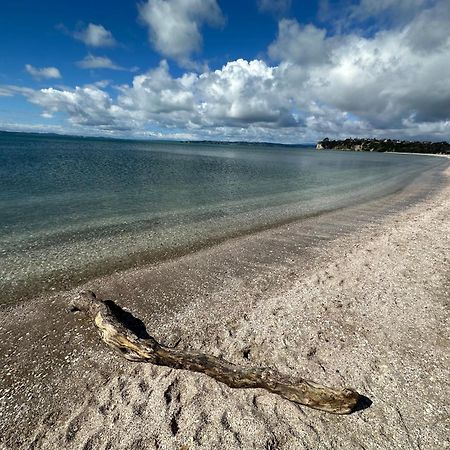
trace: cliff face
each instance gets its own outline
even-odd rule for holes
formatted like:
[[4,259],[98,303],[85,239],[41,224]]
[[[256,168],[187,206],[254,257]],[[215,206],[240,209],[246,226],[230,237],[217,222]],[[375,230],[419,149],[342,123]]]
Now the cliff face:
[[331,140],[326,138],[316,144],[316,149],[320,150],[323,149],[337,150],[360,151],[383,152],[398,152],[419,153],[442,154],[450,154],[450,144],[446,142],[403,141],[387,139],[383,140],[373,139],[359,139]]

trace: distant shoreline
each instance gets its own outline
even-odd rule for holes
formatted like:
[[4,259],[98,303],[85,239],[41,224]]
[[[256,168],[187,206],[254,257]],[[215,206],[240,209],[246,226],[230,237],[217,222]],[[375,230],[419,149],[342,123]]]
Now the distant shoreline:
[[334,150],[351,151],[368,152],[391,153],[425,154],[432,155],[439,154],[446,155],[450,154],[450,143],[444,141],[440,142],[420,141],[390,140],[392,139],[371,139],[349,138],[342,140],[333,140],[326,138],[317,143],[316,150]]
[[[333,140],[326,138],[317,142],[303,143],[289,143],[261,141],[253,141],[198,139],[175,139],[150,137],[146,138],[139,138],[114,136],[88,135],[80,135],[48,132],[0,130],[0,137],[3,135],[12,135],[45,138],[76,139],[100,141],[138,142],[147,143],[191,144],[216,145],[226,146],[231,145],[254,146],[267,146],[293,148],[311,148],[331,150],[356,151],[369,151],[399,153],[409,153],[420,154],[425,153],[420,151],[390,151],[386,149],[370,149],[372,144],[381,145],[387,144],[391,146],[416,144],[423,146],[434,146],[440,144],[444,144],[447,149],[445,153],[450,155],[450,145],[448,142],[426,141],[402,141],[390,139],[350,138],[343,140]],[[354,148],[359,145],[369,146],[369,148],[364,149]],[[436,152],[429,152],[429,154],[436,154]]]
[[246,145],[283,147],[294,148],[313,148],[317,145],[313,142],[309,143],[284,143],[276,142],[254,141],[208,140],[197,140],[175,139],[154,138],[152,137],[146,138],[116,137],[92,135],[78,135],[44,132],[24,132],[18,131],[0,130],[0,136],[5,135],[14,135],[34,137],[47,138],[76,139],[100,141],[140,142],[145,143],[197,144],[213,145]]

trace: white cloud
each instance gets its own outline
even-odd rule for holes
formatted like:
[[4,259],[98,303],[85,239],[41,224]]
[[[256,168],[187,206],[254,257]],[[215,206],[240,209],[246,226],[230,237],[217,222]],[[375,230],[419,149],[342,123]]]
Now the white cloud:
[[25,64],[25,70],[34,78],[39,80],[42,79],[58,79],[62,77],[60,71],[55,67],[49,67],[37,68],[29,64]]
[[299,23],[295,20],[284,19],[279,22],[278,36],[276,40],[269,48],[269,55],[276,60],[288,60],[303,65],[308,65],[322,63],[328,59],[329,55],[328,43],[325,30],[320,29],[312,25],[308,25],[301,27]]
[[93,47],[112,47],[118,44],[117,43],[111,32],[100,25],[89,23],[87,27],[83,29],[74,32],[73,35],[76,39],[82,41],[85,45]]
[[204,23],[214,26],[222,25],[224,19],[219,6],[215,0],[148,0],[147,2],[139,5],[139,12],[141,20],[148,26],[150,42],[159,53],[175,60],[180,64],[186,66],[192,66],[191,55],[195,52],[199,52],[202,46],[202,36],[199,30]]
[[[293,94],[297,102],[316,102],[349,113],[368,124],[368,129],[380,130],[401,129],[414,123],[450,120],[450,79],[445,75],[450,69],[450,36],[444,31],[450,17],[450,5],[444,1],[432,8],[424,10],[405,26],[387,31],[380,31],[369,39],[354,34],[343,37],[327,37],[316,28],[308,31],[292,21],[281,21],[278,39],[269,48],[270,55],[277,57],[287,68],[285,75],[288,84],[294,85],[296,78],[299,95]],[[322,59],[315,60],[313,49],[320,49]]]
[[101,69],[122,70],[128,70],[116,64],[109,58],[104,56],[96,56],[89,54],[82,60],[77,62],[77,64],[80,68],[87,69]]
[[269,12],[277,14],[281,14],[285,13],[289,10],[291,6],[292,0],[257,0],[258,10],[265,12]]
[[111,133],[141,134],[145,132],[173,136],[178,133],[196,138],[309,142],[325,136],[367,136],[448,139],[450,128],[450,36],[441,29],[450,16],[446,1],[423,10],[406,25],[365,37],[355,33],[344,36],[328,36],[325,31],[311,25],[301,25],[292,20],[280,20],[278,37],[268,50],[277,63],[270,65],[259,59],[230,61],[218,70],[206,70],[201,73],[187,72],[177,77],[172,76],[167,61],[162,61],[158,67],[133,77],[132,83],[118,86],[116,95],[109,94],[102,83],[73,88],[54,88],[35,90],[11,86],[0,86],[0,95],[22,94],[31,102],[42,107],[44,114],[64,113],[68,116],[71,126]]
[[157,69],[152,70],[145,74],[134,77],[132,85],[120,88],[121,93],[118,98],[118,105],[125,110],[139,111],[145,115],[160,114],[174,114],[193,111],[195,98],[194,85],[197,80],[196,75],[188,74],[180,78],[172,78],[166,61],[162,61]]
[[122,87],[117,102],[118,106],[128,111],[133,110],[140,113],[140,116],[157,122],[161,125],[186,126],[197,128],[208,128],[220,126],[240,127],[252,124],[264,124],[270,126],[292,126],[296,121],[289,111],[289,100],[279,88],[275,72],[278,69],[267,66],[264,62],[257,60],[249,62],[241,59],[227,64],[220,70],[208,71],[198,75],[191,73],[175,79],[170,75],[167,63],[163,61],[157,69],[135,77],[132,86]]
[[283,126],[289,126],[296,122],[290,112],[290,99],[281,87],[280,82],[280,69],[268,66],[262,61],[258,60],[248,61],[240,59],[225,65],[222,69],[200,75],[197,84],[197,93],[196,98],[199,103],[199,111],[202,116],[204,123],[243,126],[250,124],[267,124]]
[[297,124],[297,120],[290,111],[290,100],[280,88],[278,68],[268,66],[262,61],[256,60],[252,61],[238,60],[227,64],[220,70],[205,72],[199,75],[190,72],[178,78],[171,77],[167,62],[162,61],[159,67],[148,72],[134,77],[132,84],[118,87],[119,93],[115,100],[98,85],[89,85],[71,90],[52,88],[19,92],[26,96],[31,103],[42,106],[46,115],[62,112],[68,115],[72,124],[103,127],[113,129],[138,129],[149,125],[169,130],[174,127],[185,129],[187,132],[203,130],[208,134],[214,134],[216,129],[236,129],[244,127],[270,128],[274,130],[280,127],[291,127]]
[[109,128],[121,128],[120,118],[120,111],[107,93],[93,86],[86,86],[84,87],[77,87],[72,90],[67,90],[51,88],[43,89],[31,92],[27,96],[29,101],[34,104],[41,106],[44,110],[45,114],[51,115],[57,112],[63,112],[67,114],[71,123],[80,125],[97,126],[106,126]]

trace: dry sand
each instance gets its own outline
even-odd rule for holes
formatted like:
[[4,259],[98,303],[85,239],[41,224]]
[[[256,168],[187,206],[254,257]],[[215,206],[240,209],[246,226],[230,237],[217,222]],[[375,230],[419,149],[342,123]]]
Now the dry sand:
[[[177,260],[91,282],[88,286],[128,307],[148,324],[148,332],[163,341],[184,348],[195,348],[243,365],[269,365],[284,373],[301,376],[329,385],[353,387],[374,401],[370,408],[347,416],[336,416],[299,406],[262,390],[235,390],[199,374],[125,362],[100,344],[92,326],[80,317],[69,316],[63,308],[73,292],[3,311],[2,351],[6,353],[1,398],[2,418],[0,448],[5,448],[138,449],[450,449],[450,338],[449,315],[450,272],[450,169],[445,170],[441,185],[415,205],[393,204],[393,214],[375,214],[380,207],[367,205],[356,208],[349,224],[340,212],[230,242]],[[45,338],[41,336],[47,328],[51,330]],[[18,341],[17,328],[22,330]]]

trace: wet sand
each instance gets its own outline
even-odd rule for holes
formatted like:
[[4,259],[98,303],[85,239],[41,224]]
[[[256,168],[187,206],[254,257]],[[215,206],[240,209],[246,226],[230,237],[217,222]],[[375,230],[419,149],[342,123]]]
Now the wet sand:
[[373,400],[371,408],[343,418],[301,407],[261,390],[233,390],[202,375],[128,363],[101,345],[91,324],[67,311],[67,304],[76,291],[60,293],[2,309],[1,350],[4,360],[1,376],[0,408],[2,412],[0,442],[6,448],[244,448],[291,449],[306,448],[444,448],[449,445],[450,341],[448,317],[450,233],[449,184],[450,171],[431,171],[402,191],[382,199],[239,238],[172,260],[94,280],[84,285],[130,309],[148,325],[148,332],[167,344],[198,349],[240,364],[271,366],[286,374],[302,376],[330,385],[353,387]]

